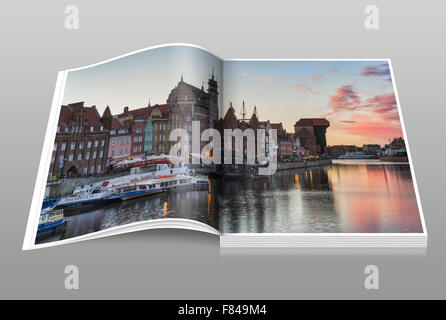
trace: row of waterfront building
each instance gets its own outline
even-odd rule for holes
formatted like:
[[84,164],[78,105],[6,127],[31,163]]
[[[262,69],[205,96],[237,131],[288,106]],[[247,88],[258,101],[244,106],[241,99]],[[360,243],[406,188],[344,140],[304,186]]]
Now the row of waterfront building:
[[273,129],[277,129],[277,154],[279,158],[301,151],[313,154],[320,154],[325,150],[326,142],[325,133],[330,123],[325,119],[300,119],[294,126],[294,133],[287,133],[281,123],[273,123],[259,120],[256,107],[250,119],[245,119],[245,111],[241,120],[237,118],[235,109],[231,104],[223,117],[219,117],[218,94],[218,85],[213,73],[208,80],[206,91],[204,87],[198,88],[184,81],[183,77],[171,91],[165,104],[157,104],[131,110],[126,106],[121,114],[112,115],[108,105],[101,116],[95,106],[87,107],[83,101],[61,106],[59,119],[49,172],[49,178],[54,179],[70,176],[103,174],[114,161],[151,155],[167,154],[174,143],[168,140],[171,130],[182,128],[191,135],[192,129],[192,121],[200,121],[200,132],[208,128],[231,129]]

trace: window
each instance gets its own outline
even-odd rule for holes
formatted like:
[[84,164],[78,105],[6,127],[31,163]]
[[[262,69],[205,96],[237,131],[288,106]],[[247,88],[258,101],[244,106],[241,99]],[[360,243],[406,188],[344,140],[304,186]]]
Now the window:
[[95,147],[98,147],[99,141],[97,139],[95,142]]
[[138,140],[139,138],[139,142],[142,142],[142,136],[139,136]]
[[87,152],[86,155],[85,159],[88,160],[90,157],[90,152]]
[[112,139],[111,143],[112,141],[112,146],[115,146],[115,139]]
[[82,155],[80,152],[78,155],[78,160],[82,160]]
[[124,139],[122,138],[121,137],[120,142],[121,145],[124,144]]
[[65,150],[66,148],[66,143],[62,143],[61,148],[61,150]]
[[72,154],[70,154],[69,157],[69,161],[73,161],[73,159],[74,155]]
[[98,165],[97,169],[97,173],[100,173],[101,171],[101,165]]
[[95,150],[93,153],[93,159],[95,159],[97,154],[97,153]]
[[136,129],[136,133],[141,133],[141,129],[137,128],[139,129]]
[[137,149],[136,145],[133,149],[134,154],[136,151],[137,153]]
[[79,145],[79,149],[83,149],[83,142],[80,142]]
[[91,141],[88,141],[87,148],[91,148]]
[[141,144],[139,147],[138,145],[138,151],[141,152],[142,150]]
[[53,147],[53,151],[56,151],[57,149],[58,144],[56,142]]
[[88,170],[86,166],[83,170],[83,173],[86,174],[87,174],[87,170]]
[[111,152],[112,157],[113,156],[115,155],[115,151],[113,149]]
[[94,166],[91,166],[90,169],[90,174],[93,174],[94,172]]
[[99,157],[102,158],[103,156],[103,151],[101,149]]
[[129,137],[126,137],[125,141],[127,141],[124,143],[128,144],[129,142]]
[[51,161],[51,163],[54,163],[55,162],[55,158],[56,157],[52,156]]
[[187,122],[190,122],[190,117],[188,115],[187,120]]
[[184,96],[184,101],[187,101],[188,99],[188,97],[186,96]]
[[138,137],[135,136],[134,139],[134,143],[138,142]]
[[128,148],[126,148],[125,151],[126,155],[128,152]]
[[101,146],[103,147],[105,143],[105,140],[101,140]]
[[121,156],[123,153],[123,149],[121,147],[120,152]]
[[72,150],[76,149],[75,148],[75,142],[72,142],[70,148]]

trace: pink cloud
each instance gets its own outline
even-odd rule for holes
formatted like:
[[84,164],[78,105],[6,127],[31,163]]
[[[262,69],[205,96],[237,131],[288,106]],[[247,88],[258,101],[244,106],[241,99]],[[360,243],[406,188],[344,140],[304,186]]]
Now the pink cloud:
[[330,97],[329,104],[332,108],[334,112],[345,111],[350,110],[354,110],[360,107],[360,98],[353,86],[349,85],[344,85],[336,90],[336,94]]
[[378,95],[372,98],[368,99],[368,103],[371,105],[372,111],[380,116],[382,120],[392,121],[395,120],[399,121],[399,117],[396,99],[395,95],[392,93],[382,95]]
[[248,76],[248,73],[247,72],[243,72],[242,71],[241,76],[246,77],[244,76]]
[[347,132],[354,135],[360,136],[368,140],[372,140],[387,141],[389,138],[402,136],[403,135],[401,127],[399,124],[394,124],[392,125],[387,122],[377,121],[365,118],[354,122],[343,123],[343,129]]
[[385,63],[380,65],[374,66],[365,66],[361,72],[360,74],[363,76],[371,77],[369,76],[384,77],[386,81],[391,81],[390,69],[387,63]]
[[307,85],[303,83],[294,83],[293,86],[295,88],[302,92],[307,93],[317,94],[317,92],[312,89],[312,88]]

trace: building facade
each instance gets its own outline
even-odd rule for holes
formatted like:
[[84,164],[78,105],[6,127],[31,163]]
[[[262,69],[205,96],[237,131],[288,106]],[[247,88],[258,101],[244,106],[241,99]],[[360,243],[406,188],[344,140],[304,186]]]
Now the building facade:
[[132,139],[131,156],[134,157],[140,157],[144,155],[144,147],[145,139],[144,141],[145,129],[147,120],[140,119],[136,119],[133,123],[131,130],[132,134]]
[[130,131],[118,117],[113,117],[112,122],[110,133],[109,145],[108,152],[108,157],[114,160],[122,160],[131,157],[131,148],[132,144],[131,140],[132,136]]
[[154,129],[151,117],[151,115],[149,115],[147,119],[146,124],[144,130],[144,153],[148,155],[152,155],[153,153],[153,143],[154,133]]
[[84,107],[84,101],[66,105],[62,105],[50,164],[49,175],[49,179],[58,179],[66,177],[71,177],[95,175],[99,175],[105,173],[106,165],[107,152],[109,141],[109,131],[105,126],[107,120],[100,116],[95,106],[89,107]]
[[[191,141],[192,125],[192,121],[200,121],[200,135],[206,129],[215,127],[215,124],[218,119],[218,85],[213,73],[208,80],[208,86],[206,92],[203,85],[200,89],[188,83],[184,82],[183,77],[174,89],[170,93],[166,103],[169,104],[167,129],[169,133],[172,130],[180,128],[184,129],[189,135],[189,141]],[[168,149],[176,142],[169,142]],[[202,147],[207,142],[201,142]]]
[[168,128],[169,108],[169,104],[165,104],[161,105],[156,104],[153,107],[151,114],[151,120],[153,128],[153,139],[152,143],[153,147],[153,154],[157,155],[164,154],[168,154],[168,145],[169,133]]

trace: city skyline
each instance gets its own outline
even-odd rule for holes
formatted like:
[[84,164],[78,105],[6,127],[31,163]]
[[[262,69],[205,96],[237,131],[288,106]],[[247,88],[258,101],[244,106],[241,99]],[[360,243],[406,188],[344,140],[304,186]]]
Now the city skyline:
[[213,70],[218,82],[220,93],[219,97],[220,117],[224,117],[231,101],[234,105],[237,117],[241,118],[241,105],[244,100],[249,118],[255,105],[261,121],[283,122],[284,128],[289,132],[294,132],[293,124],[301,118],[326,118],[331,122],[327,132],[327,144],[332,145],[342,144],[347,145],[379,144],[382,146],[395,137],[403,136],[389,66],[386,61],[227,61],[223,64],[221,60],[208,52],[195,47],[183,46],[169,46],[145,51],[87,69],[69,72],[63,104],[84,101],[88,105],[95,105],[101,114],[108,105],[113,115],[123,112],[123,107],[128,106],[130,110],[147,106],[150,100],[152,105],[165,103],[169,93],[177,84],[183,75],[185,81],[200,88],[203,83],[206,89],[206,82]]

